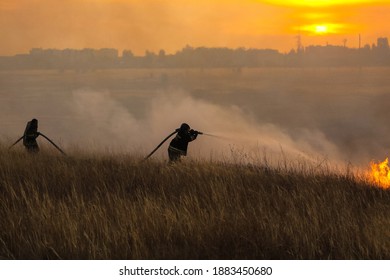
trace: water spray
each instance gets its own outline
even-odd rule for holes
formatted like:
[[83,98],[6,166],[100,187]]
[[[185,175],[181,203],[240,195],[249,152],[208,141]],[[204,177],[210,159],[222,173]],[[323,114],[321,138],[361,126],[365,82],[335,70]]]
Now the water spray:
[[[175,131],[168,135],[153,151],[144,158],[144,160],[145,160],[152,156],[167,140],[173,135],[179,131],[177,130],[175,130]],[[196,131],[198,135],[203,135],[217,138],[222,139],[226,139],[228,138],[224,137],[208,133],[205,133],[200,131]]]
[[203,135],[212,137],[221,139],[228,140],[229,138],[222,136],[212,134],[208,133],[201,132],[203,133],[200,134],[204,134]]
[[200,134],[213,137],[222,138],[219,136],[208,133],[202,133],[204,132],[200,133]]

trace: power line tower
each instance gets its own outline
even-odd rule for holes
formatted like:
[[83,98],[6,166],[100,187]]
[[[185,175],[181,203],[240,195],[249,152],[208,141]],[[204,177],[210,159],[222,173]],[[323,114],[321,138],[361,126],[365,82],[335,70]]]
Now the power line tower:
[[299,33],[296,37],[297,43],[297,53],[302,53],[303,51],[302,41],[301,36]]
[[343,39],[343,47],[346,48],[347,42],[348,41],[345,37],[345,39]]

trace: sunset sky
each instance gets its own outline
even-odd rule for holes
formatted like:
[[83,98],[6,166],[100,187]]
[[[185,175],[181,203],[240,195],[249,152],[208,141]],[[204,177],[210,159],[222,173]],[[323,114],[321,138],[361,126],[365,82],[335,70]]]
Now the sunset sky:
[[162,48],[168,53],[174,53],[188,44],[194,47],[267,48],[277,49],[285,53],[296,46],[296,36],[300,33],[303,46],[316,44],[323,45],[328,44],[343,45],[345,40],[347,47],[358,47],[360,33],[362,45],[375,43],[378,37],[390,37],[390,1],[378,0],[371,1],[365,0],[250,0],[0,0],[0,55],[11,55],[19,53],[26,53],[32,48],[102,48],[106,47],[131,50],[138,55],[143,55],[146,50],[157,52]]

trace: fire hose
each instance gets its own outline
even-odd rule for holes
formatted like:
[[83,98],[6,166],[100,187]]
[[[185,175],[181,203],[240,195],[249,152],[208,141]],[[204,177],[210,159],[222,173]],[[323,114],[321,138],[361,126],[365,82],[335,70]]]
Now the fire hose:
[[[58,150],[64,155],[66,155],[66,153],[60,148],[50,139],[42,133],[38,132],[39,133],[37,134],[42,136],[47,140]],[[10,149],[20,141],[23,139],[24,135],[22,136],[9,147],[9,149]]]
[[[148,159],[151,156],[168,140],[171,136],[178,132],[176,129],[174,132],[173,132],[164,139],[150,154],[144,158],[144,160]],[[204,133],[200,132],[197,132],[197,134],[201,135]]]

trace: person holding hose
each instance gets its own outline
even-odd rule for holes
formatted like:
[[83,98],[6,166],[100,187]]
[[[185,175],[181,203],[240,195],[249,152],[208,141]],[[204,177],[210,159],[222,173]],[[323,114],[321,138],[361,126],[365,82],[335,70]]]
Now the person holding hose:
[[59,148],[54,142],[41,132],[38,132],[38,120],[34,118],[32,120],[27,123],[24,133],[17,141],[12,144],[9,148],[10,149],[20,141],[23,140],[23,144],[28,152],[32,153],[36,153],[40,151],[38,144],[36,140],[39,136],[43,137],[48,141],[58,150],[63,154],[66,155],[64,151]]
[[196,139],[198,135],[198,134],[202,134],[201,132],[191,129],[189,125],[187,123],[183,123],[180,127],[174,131],[177,132],[176,136],[172,139],[168,148],[168,153],[170,162],[175,162],[179,160],[182,156],[186,156],[187,155],[188,143]]
[[36,139],[40,134],[38,131],[38,120],[34,118],[35,119],[33,119],[27,123],[23,136],[23,144],[28,152],[39,152],[39,147],[37,143]]

